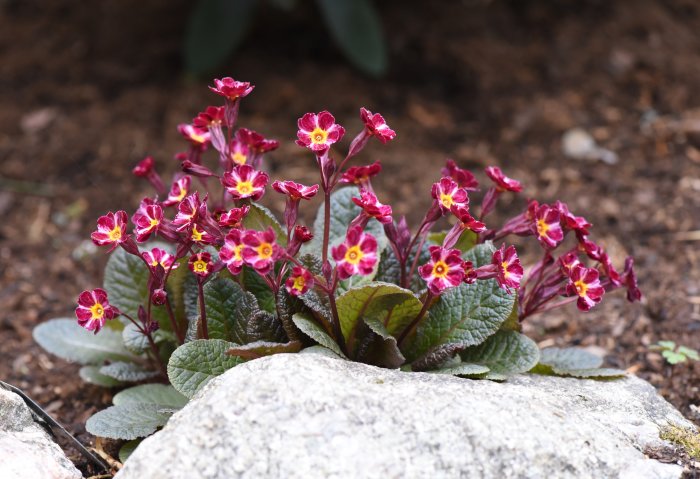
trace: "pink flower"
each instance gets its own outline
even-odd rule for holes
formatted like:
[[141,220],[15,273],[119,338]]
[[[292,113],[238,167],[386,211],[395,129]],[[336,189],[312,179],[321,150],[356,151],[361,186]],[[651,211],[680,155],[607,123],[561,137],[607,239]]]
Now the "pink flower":
[[457,204],[453,204],[450,210],[460,222],[462,229],[469,229],[477,233],[484,231],[486,228],[485,224],[473,218],[470,213],[469,208],[465,206]]
[[192,242],[200,244],[216,244],[216,238],[202,227],[196,223],[192,223],[189,235]]
[[151,201],[142,204],[132,217],[132,221],[135,226],[136,241],[140,242],[144,242],[148,240],[152,234],[156,234],[163,219],[163,211],[160,205],[151,202]]
[[319,187],[318,185],[307,186],[291,181],[275,181],[272,185],[274,190],[280,193],[288,195],[291,200],[296,201],[303,199],[308,200],[312,198],[317,194]]
[[301,243],[305,243],[313,239],[313,233],[306,227],[302,225],[295,225],[294,231],[293,238]]
[[628,257],[625,262],[624,278],[624,282],[627,288],[627,298],[630,302],[639,301],[642,299],[642,294],[638,286],[637,279],[634,269],[634,261],[632,257]]
[[91,291],[83,291],[78,298],[78,306],[75,311],[78,323],[82,327],[97,334],[104,325],[106,321],[112,319],[120,314],[118,310],[109,304],[107,293],[103,290],[98,288]]
[[442,177],[439,182],[433,184],[431,192],[432,197],[436,200],[442,214],[449,212],[453,205],[464,207],[468,207],[469,201],[467,191],[459,187],[455,181],[448,177]]
[[177,128],[179,133],[187,140],[189,141],[192,146],[203,149],[211,142],[211,136],[207,129],[200,128],[189,124],[180,124]]
[[378,113],[374,114],[363,107],[360,110],[360,116],[369,134],[375,137],[384,144],[395,138],[396,134],[394,130],[390,129],[382,115]]
[[372,273],[377,262],[377,241],[371,234],[362,232],[361,228],[355,227],[348,230],[344,243],[332,248],[331,253],[336,263],[339,279],[346,279],[354,275],[368,275]]
[[252,130],[241,128],[236,133],[236,139],[250,149],[258,153],[264,153],[275,150],[279,147],[279,141],[275,140],[267,139],[262,135]]
[[312,274],[304,268],[295,265],[289,277],[285,283],[285,287],[289,294],[293,296],[299,296],[305,294],[314,284],[314,279]]
[[200,112],[192,121],[192,125],[202,130],[208,129],[213,125],[220,125],[225,124],[225,108],[223,107],[208,106],[204,112]]
[[164,206],[171,206],[180,203],[185,197],[188,194],[191,182],[191,177],[185,175],[181,177],[174,181],[171,187],[169,194],[167,198],[163,203]]
[[145,178],[149,176],[153,172],[155,168],[155,163],[152,157],[148,156],[140,162],[132,169],[132,173],[136,176]]
[[575,231],[577,235],[583,237],[588,235],[591,224],[583,217],[574,216],[570,211],[567,205],[562,202],[558,201],[554,204],[560,213],[561,221],[564,227],[569,229]]
[[567,285],[567,294],[578,296],[577,307],[583,311],[588,311],[595,305],[600,302],[604,293],[604,289],[601,285],[599,279],[599,274],[597,270],[592,268],[587,268],[581,264],[572,269],[569,275],[569,281]]
[[339,181],[342,183],[350,183],[366,187],[371,177],[375,176],[381,172],[382,167],[379,161],[376,161],[370,165],[350,167],[342,174]]
[[248,82],[243,82],[237,81],[230,77],[226,77],[221,79],[214,79],[215,86],[209,86],[210,90],[232,101],[246,96],[251,93],[254,88],[255,87]]
[[344,128],[336,123],[333,115],[327,111],[323,111],[318,114],[311,113],[307,113],[298,120],[297,144],[308,148],[317,153],[322,153],[328,150],[330,146],[340,140],[343,136],[345,132]]
[[448,159],[445,167],[441,170],[441,174],[452,178],[457,183],[459,187],[463,188],[468,191],[476,191],[478,188],[478,182],[473,174],[468,170],[459,168],[453,160]]
[[264,231],[245,230],[240,238],[244,246],[241,254],[245,263],[252,267],[261,275],[267,274],[272,270],[274,263],[280,256],[280,248],[275,242],[276,236],[272,227]]
[[226,236],[222,247],[219,252],[219,258],[226,266],[232,274],[236,275],[240,273],[244,265],[242,253],[244,246],[241,239],[242,231],[238,229],[232,229]]
[[543,247],[551,249],[555,248],[562,241],[564,236],[560,221],[560,214],[558,210],[547,205],[543,204],[538,207],[534,219],[533,230]]
[[185,197],[178,205],[178,212],[172,223],[176,226],[178,231],[183,231],[190,228],[193,223],[197,220],[202,203],[199,197],[199,194],[196,190],[194,193]]
[[571,251],[560,257],[558,261],[563,273],[568,276],[575,267],[582,264],[579,259],[578,255],[575,252]]
[[247,164],[249,157],[249,147],[244,143],[234,138],[229,145],[229,156],[232,162],[237,165],[243,165]]
[[259,171],[248,165],[238,165],[230,171],[225,172],[221,180],[222,185],[226,188],[227,192],[235,199],[242,199],[249,198],[254,201],[258,200],[263,196],[268,180],[268,176],[266,173]]
[[504,244],[498,250],[494,251],[492,258],[492,264],[497,267],[497,273],[496,278],[500,287],[508,291],[512,288],[516,289],[519,287],[524,271],[514,246],[510,246],[506,249]]
[[204,251],[191,256],[188,262],[188,267],[193,273],[201,278],[206,278],[212,273],[214,264],[211,260],[211,254],[205,251]]
[[501,191],[505,191],[520,192],[522,189],[522,185],[517,181],[505,176],[499,167],[487,167],[485,171],[487,175],[495,184],[497,190]]
[[114,250],[117,246],[126,241],[129,237],[126,233],[127,219],[127,215],[125,211],[121,210],[115,213],[109,212],[105,216],[100,216],[97,222],[97,230],[91,234],[92,241],[98,246],[111,245],[110,251]]
[[391,206],[381,204],[373,193],[365,189],[360,189],[360,198],[353,197],[352,200],[354,203],[362,208],[364,216],[368,218],[374,218],[382,224],[392,223],[392,210]]
[[154,248],[150,251],[146,251],[142,253],[142,257],[153,270],[160,265],[165,271],[177,269],[180,263],[176,263],[174,256],[159,248]]
[[250,208],[247,204],[242,206],[243,207],[230,209],[229,211],[222,214],[221,215],[218,220],[218,225],[222,227],[237,228],[241,226],[243,219],[248,213]]
[[430,254],[430,258],[429,262],[421,266],[418,270],[420,275],[426,282],[431,293],[438,295],[447,289],[458,286],[465,279],[465,273],[464,262],[461,258],[461,252],[457,249],[446,249],[439,246],[432,246],[429,248]]

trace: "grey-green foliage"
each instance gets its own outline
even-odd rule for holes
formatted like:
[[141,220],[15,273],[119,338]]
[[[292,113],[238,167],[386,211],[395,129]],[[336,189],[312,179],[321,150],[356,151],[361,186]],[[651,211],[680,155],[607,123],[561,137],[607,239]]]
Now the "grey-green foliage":
[[[515,299],[515,294],[509,293],[500,288],[495,279],[477,281],[472,284],[462,284],[443,293],[429,311],[428,315],[419,325],[415,334],[409,338],[404,353],[409,360],[415,360],[446,344],[457,345],[463,348],[480,344],[497,331],[511,313]],[[489,243],[476,246],[464,255],[465,259],[473,262],[475,267],[490,263],[494,247]]]
[[468,348],[460,353],[462,360],[467,363],[480,364],[490,368],[486,378],[502,380],[511,375],[526,372],[533,368],[538,362],[540,355],[539,349],[534,341],[524,335],[514,331],[498,331],[485,341],[479,345]]
[[86,423],[86,430],[96,436],[115,439],[131,440],[150,435],[165,424],[173,412],[167,411],[160,405],[151,403],[128,403],[118,406],[112,406],[91,416]]
[[542,349],[539,363],[530,371],[539,374],[565,376],[597,379],[612,378],[622,376],[626,373],[621,370],[609,368],[600,368],[603,362],[601,358],[580,348],[553,348]]

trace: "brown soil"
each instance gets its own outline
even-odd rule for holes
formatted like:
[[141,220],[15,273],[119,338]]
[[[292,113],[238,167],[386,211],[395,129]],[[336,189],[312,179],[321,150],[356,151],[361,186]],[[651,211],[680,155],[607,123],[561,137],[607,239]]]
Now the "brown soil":
[[[589,315],[570,310],[532,319],[526,330],[544,345],[574,345],[603,348],[610,366],[625,368],[652,382],[666,398],[692,418],[690,405],[698,402],[700,364],[669,366],[649,346],[662,338],[700,349],[700,235],[684,235],[700,229],[700,7],[691,0],[619,2],[518,1],[406,2],[379,2],[391,52],[391,72],[381,80],[367,78],[348,66],[333,46],[310,3],[288,16],[265,8],[243,47],[218,76],[230,75],[256,83],[256,90],[243,104],[240,123],[283,142],[266,163],[273,177],[315,182],[311,157],[294,144],[297,118],[305,112],[329,109],[350,133],[359,129],[358,107],[381,111],[399,136],[390,146],[370,145],[362,161],[382,160],[385,170],[376,187],[382,199],[415,223],[430,204],[429,190],[447,156],[478,172],[494,163],[525,184],[525,196],[545,201],[563,200],[594,223],[594,239],[605,245],[620,268],[626,254],[634,255],[645,301],[629,306],[621,293],[611,295]],[[207,81],[187,78],[181,73],[180,43],[190,3],[121,1],[91,2],[10,0],[0,3],[0,295],[0,378],[24,389],[85,443],[93,440],[84,430],[85,419],[110,403],[111,392],[81,383],[76,366],[47,355],[32,340],[31,329],[42,320],[71,315],[78,292],[100,285],[105,254],[84,248],[97,216],[111,209],[133,210],[149,187],[130,178],[130,168],[145,155],[154,155],[161,170],[175,171],[174,153],[185,148],[174,127],[218,99],[207,91]],[[566,158],[560,146],[563,132],[581,126],[620,157],[616,165]],[[504,201],[506,213],[514,214],[525,204],[522,198]]]

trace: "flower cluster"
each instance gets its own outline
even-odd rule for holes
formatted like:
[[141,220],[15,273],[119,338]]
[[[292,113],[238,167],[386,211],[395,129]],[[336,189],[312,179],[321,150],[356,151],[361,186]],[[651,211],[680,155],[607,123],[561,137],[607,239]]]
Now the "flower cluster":
[[[319,170],[319,184],[305,185],[289,180],[270,181],[263,159],[279,147],[279,142],[237,125],[240,102],[255,89],[250,83],[227,78],[215,80],[210,89],[224,100],[224,105],[210,106],[178,128],[188,148],[175,156],[181,167],[167,189],[149,156],[132,169],[135,176],[146,179],[155,189],[154,196],[143,198],[130,220],[125,211],[110,212],[99,218],[91,240],[111,251],[119,247],[142,262],[149,273],[147,302],[134,318],[110,305],[105,290],[84,291],[79,297],[76,315],[81,326],[97,333],[109,319],[122,315],[153,342],[152,333],[160,326],[153,318],[152,308],[163,307],[181,344],[188,326],[175,313],[167,282],[176,269],[193,277],[197,285],[199,312],[197,337],[208,338],[204,286],[221,272],[244,286],[244,275],[256,274],[276,299],[281,294],[303,298],[312,291],[326,300],[330,312],[317,318],[323,328],[343,345],[335,299],[353,277],[386,280],[377,276],[383,254],[394,262],[395,283],[421,300],[424,309],[397,335],[399,344],[411,333],[433,303],[451,289],[491,279],[503,289],[502,294],[517,294],[518,319],[575,301],[579,309],[589,311],[609,290],[624,287],[631,302],[641,298],[631,258],[626,261],[624,271],[618,273],[604,249],[590,239],[590,224],[582,217],[573,215],[565,203],[541,204],[531,199],[524,211],[498,228],[488,227],[485,218],[494,210],[500,195],[522,192],[523,186],[496,167],[486,167],[485,175],[491,183],[474,215],[470,196],[480,189],[475,175],[449,159],[429,192],[433,200],[415,232],[411,232],[404,217],[395,218],[391,205],[381,203],[371,182],[382,170],[381,163],[348,166],[373,138],[383,145],[397,137],[382,115],[360,108],[361,130],[351,141],[344,158],[337,162],[334,151],[347,132],[328,111],[304,114],[299,120],[296,144],[312,152]],[[543,258],[529,270],[527,277],[514,246],[503,242],[508,235],[533,236],[543,251]],[[298,221],[300,204],[321,193],[324,199],[320,225],[315,225],[316,241],[301,254],[303,244],[314,239],[314,234]],[[344,209],[353,211],[351,218],[331,218],[332,192],[342,184],[353,185],[355,193]],[[259,203],[269,191],[268,186],[285,197],[284,223],[278,223]],[[493,241],[498,247],[488,246],[489,260],[476,265],[465,256],[473,246]],[[294,326],[280,318],[289,339],[295,338]],[[156,238],[169,246],[147,247],[147,242]],[[452,225],[446,231],[431,232],[439,223]],[[575,242],[563,249],[568,234]],[[210,153],[216,166],[204,163]]]

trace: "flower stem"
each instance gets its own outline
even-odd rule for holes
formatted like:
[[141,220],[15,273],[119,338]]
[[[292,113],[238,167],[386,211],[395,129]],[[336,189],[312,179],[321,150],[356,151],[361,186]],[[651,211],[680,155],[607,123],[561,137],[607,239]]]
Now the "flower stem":
[[322,254],[322,260],[324,264],[327,260],[328,254],[329,239],[330,231],[330,213],[331,209],[330,200],[330,187],[326,187],[324,190],[324,222]]
[[165,305],[171,324],[176,335],[179,343],[181,346],[184,342],[184,335],[181,330],[175,316],[169,297],[166,297],[166,301]]
[[398,338],[397,343],[399,347],[408,335],[414,330],[417,325],[423,318],[432,304],[434,299],[437,298],[429,289],[428,291],[422,308],[416,317],[404,330]]
[[199,280],[198,281],[199,308],[200,310],[199,337],[202,339],[209,339],[208,328],[205,305],[204,296],[203,285],[203,281]]

